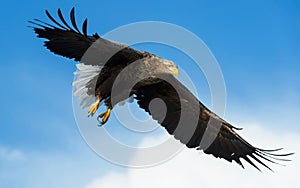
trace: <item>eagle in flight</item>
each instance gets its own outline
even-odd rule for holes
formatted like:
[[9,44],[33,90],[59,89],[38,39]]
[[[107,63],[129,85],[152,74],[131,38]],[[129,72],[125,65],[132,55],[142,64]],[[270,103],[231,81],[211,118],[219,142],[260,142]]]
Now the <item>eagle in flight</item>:
[[[185,86],[174,77],[178,75],[178,70],[177,65],[173,62],[144,51],[138,51],[124,44],[118,43],[103,39],[96,33],[92,35],[88,35],[87,30],[87,19],[85,19],[80,30],[75,22],[74,7],[70,13],[70,22],[68,23],[64,18],[60,9],[58,9],[59,22],[46,10],[46,13],[52,24],[36,19],[29,21],[38,37],[45,39],[44,46],[52,52],[58,55],[77,61],[76,79],[73,83],[74,89],[74,95],[80,97],[81,101],[81,106],[85,108],[89,107],[88,116],[93,116],[96,112],[99,106],[103,104],[107,107],[107,111],[96,116],[101,126],[108,121],[111,111],[116,104],[130,97],[136,99],[139,107],[145,110],[155,120],[177,139],[189,148],[194,148],[203,150],[205,154],[211,154],[217,158],[222,158],[230,162],[234,161],[244,168],[241,158],[259,170],[260,169],[254,161],[271,170],[271,169],[265,162],[277,163],[279,161],[290,161],[284,158],[294,153],[280,154],[276,152],[282,149],[267,150],[258,148],[251,145],[235,132],[237,129],[204,106]],[[160,108],[151,107],[151,101],[158,98],[163,101],[166,107],[166,112],[163,114]],[[134,80],[136,79],[140,80],[130,88],[126,87],[126,80]],[[205,137],[213,137],[213,140],[207,145],[203,144],[202,139]],[[115,84],[120,86],[114,97],[112,97],[112,91]],[[182,114],[184,114],[186,120],[179,126]],[[121,78],[117,78],[125,69],[126,71]],[[189,122],[188,119],[196,119],[195,123]],[[181,112],[185,109],[185,113]]]

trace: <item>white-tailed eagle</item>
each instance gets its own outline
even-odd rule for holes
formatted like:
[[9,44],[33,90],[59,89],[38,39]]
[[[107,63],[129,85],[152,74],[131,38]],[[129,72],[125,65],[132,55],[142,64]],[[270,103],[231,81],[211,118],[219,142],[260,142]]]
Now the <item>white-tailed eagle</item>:
[[[276,154],[279,149],[271,150],[266,150],[255,147],[250,144],[235,132],[235,127],[228,123],[205,107],[187,88],[173,76],[179,74],[175,62],[163,59],[151,53],[136,50],[126,45],[106,40],[102,38],[96,33],[92,35],[88,35],[87,30],[87,18],[83,23],[81,31],[75,22],[74,7],[70,14],[70,25],[64,18],[59,8],[58,15],[60,22],[53,18],[47,10],[46,14],[52,22],[51,24],[37,19],[28,22],[34,24],[33,28],[38,37],[45,39],[44,46],[54,53],[74,60],[80,62],[77,66],[77,79],[73,84],[75,88],[74,94],[78,96],[82,99],[82,107],[90,107],[87,115],[91,116],[95,114],[102,100],[107,107],[107,112],[98,115],[98,119],[101,125],[107,122],[111,111],[117,103],[129,97],[134,97],[137,101],[138,105],[152,116],[162,126],[171,134],[189,148],[203,149],[205,154],[211,154],[218,158],[222,158],[230,162],[234,161],[244,168],[241,159],[243,159],[259,170],[259,167],[252,161],[255,161],[267,168],[271,170],[265,163],[265,161],[276,163],[277,160],[288,161],[284,157],[293,154]],[[112,87],[119,73],[134,62],[136,63],[129,73],[124,76],[122,80],[134,79],[133,77],[142,79],[132,87],[130,91],[120,90],[113,103],[111,98]],[[215,128],[217,132],[214,141],[207,147],[201,147],[201,141],[208,126],[208,122],[212,120],[221,126],[219,128],[212,126],[209,131],[213,133]],[[163,117],[159,109],[149,109],[149,105],[152,100],[158,98],[163,100],[167,109],[166,113]],[[189,110],[185,113],[186,119],[193,118],[197,119],[194,129],[187,121],[179,130],[178,126],[181,116],[181,111],[183,108]],[[194,130],[190,136],[185,136],[189,133],[189,128]],[[127,91],[130,96],[123,96]],[[86,55],[87,50],[92,55]],[[200,109],[197,114],[195,109]]]

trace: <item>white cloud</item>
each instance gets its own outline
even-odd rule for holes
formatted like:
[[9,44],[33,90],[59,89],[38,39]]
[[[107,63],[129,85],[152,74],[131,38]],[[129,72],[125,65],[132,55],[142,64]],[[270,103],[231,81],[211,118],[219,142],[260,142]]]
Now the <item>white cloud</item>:
[[79,149],[78,148],[74,151],[50,151],[46,150],[42,151],[36,151],[13,149],[12,147],[4,146],[0,146],[0,187],[8,187],[15,188],[13,187],[34,188],[58,188],[63,187],[82,188],[87,182],[91,181],[91,179],[107,172],[108,168],[115,169],[113,165],[109,164],[100,158],[84,145],[84,147]]
[[95,179],[89,183],[86,187],[87,188],[112,188],[116,187],[121,188],[125,188],[129,187],[128,183],[129,183],[126,178],[127,178],[126,176],[120,173],[112,172],[107,174],[103,177],[105,177],[105,181],[102,181],[102,179]]
[[[107,187],[113,188],[116,187],[141,188],[166,187],[180,188],[185,187],[193,188],[203,187],[207,188],[216,187],[226,187],[230,188],[237,187],[275,187],[299,187],[299,182],[297,177],[300,167],[300,159],[298,155],[300,152],[298,145],[300,142],[300,135],[292,133],[277,133],[266,130],[257,125],[242,126],[246,129],[238,133],[255,145],[264,148],[285,147],[287,152],[296,152],[296,154],[290,157],[294,161],[286,163],[286,167],[270,164],[270,167],[275,171],[274,173],[262,167],[263,173],[261,173],[249,165],[245,165],[246,169],[243,169],[235,163],[229,163],[225,160],[217,159],[211,156],[191,150],[185,149],[174,158],[163,164],[154,167],[142,169],[130,169],[125,173],[109,173],[104,176],[97,178],[87,184],[86,188]],[[149,138],[143,141],[149,144]]]
[[1,148],[0,146],[0,159],[8,161],[14,161],[25,160],[25,155],[21,150],[15,149],[10,149],[2,146]]

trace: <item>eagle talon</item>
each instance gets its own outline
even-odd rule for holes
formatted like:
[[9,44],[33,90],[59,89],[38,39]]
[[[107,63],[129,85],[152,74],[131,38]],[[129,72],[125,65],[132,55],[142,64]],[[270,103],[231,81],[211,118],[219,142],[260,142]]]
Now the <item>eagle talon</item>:
[[[99,126],[101,126],[105,124],[110,116],[110,112],[111,110],[109,107],[106,112],[103,113],[98,115],[97,120],[99,122]],[[100,122],[100,118],[102,118],[102,119]]]
[[98,124],[98,127],[102,127],[103,125],[100,121]]
[[102,119],[102,116],[100,116],[104,114],[103,113],[99,115],[97,117],[98,124],[99,122],[98,126],[102,126],[103,125],[101,117]]
[[101,98],[99,97],[97,97],[97,101],[91,106],[88,112],[88,117],[93,116],[95,114],[99,107],[100,101],[101,103]]

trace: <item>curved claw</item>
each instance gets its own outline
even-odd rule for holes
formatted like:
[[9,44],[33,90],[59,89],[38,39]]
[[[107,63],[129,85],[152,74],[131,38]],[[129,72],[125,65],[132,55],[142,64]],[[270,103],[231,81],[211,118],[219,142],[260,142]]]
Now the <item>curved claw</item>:
[[[99,122],[99,126],[101,126],[105,124],[109,118],[110,117],[110,113],[111,109],[109,107],[106,112],[103,113],[98,115],[97,120]],[[100,123],[100,118],[102,118],[101,121]]]
[[97,120],[100,124],[100,118],[101,118],[99,114],[97,117]]
[[101,103],[101,99],[102,98],[98,97],[96,102],[91,106],[88,112],[88,117],[91,116],[93,116],[95,114],[99,107],[100,101]]

